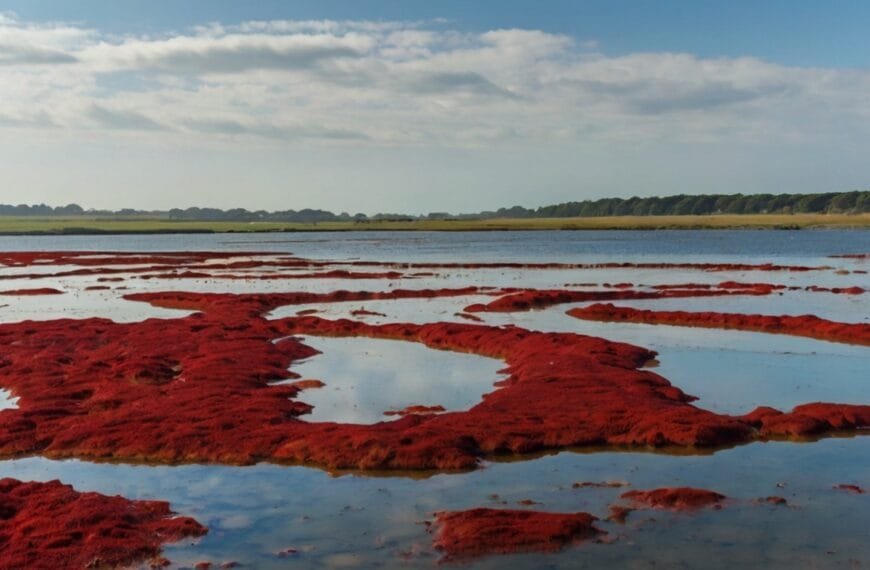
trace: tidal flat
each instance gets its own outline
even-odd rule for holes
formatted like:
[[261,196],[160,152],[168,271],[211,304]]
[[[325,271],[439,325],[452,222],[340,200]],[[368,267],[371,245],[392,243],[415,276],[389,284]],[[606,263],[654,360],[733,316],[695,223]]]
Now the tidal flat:
[[[253,235],[0,237],[0,342],[4,346],[0,374],[0,477],[36,483],[58,480],[86,497],[47,487],[68,501],[87,500],[90,516],[115,494],[150,513],[106,546],[130,548],[130,556],[114,561],[94,550],[89,559],[107,565],[194,567],[432,567],[440,563],[487,568],[710,567],[850,567],[870,562],[864,529],[870,527],[870,385],[866,372],[870,367],[870,233],[862,230],[764,231],[645,231],[427,233],[383,232]],[[82,531],[27,512],[40,504],[22,499],[19,485],[0,488],[11,515],[0,522],[8,536],[32,540],[33,564],[81,552]],[[159,501],[180,518],[139,501]]]

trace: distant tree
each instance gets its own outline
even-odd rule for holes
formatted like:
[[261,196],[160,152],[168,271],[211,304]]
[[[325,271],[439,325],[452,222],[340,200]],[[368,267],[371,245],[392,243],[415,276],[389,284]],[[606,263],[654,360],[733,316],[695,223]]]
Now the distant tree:
[[[660,197],[605,198],[594,200],[575,201],[543,206],[533,209],[516,206],[490,211],[452,215],[446,212],[433,212],[424,217],[430,219],[460,219],[581,217],[621,215],[700,215],[721,213],[738,214],[761,213],[837,213],[870,212],[870,191],[859,191],[804,194],[727,194],[688,195],[683,194]],[[191,207],[185,209],[175,208],[165,211],[145,211],[126,208],[117,211],[87,209],[73,203],[64,206],[52,207],[45,204],[0,204],[0,215],[11,216],[93,215],[102,217],[121,216],[150,216],[172,220],[247,221],[261,220],[291,222],[312,222],[349,220],[362,221],[371,219],[407,221],[420,218],[398,213],[383,213],[370,217],[362,213],[351,215],[345,211],[339,214],[319,209],[288,210],[268,212],[264,210],[250,211],[243,208],[226,209]]]
[[670,213],[674,215],[687,215],[692,214],[696,200],[696,196],[685,196],[674,204]]
[[715,213],[715,204],[716,200],[714,196],[708,195],[702,195],[696,197],[690,213],[694,215],[705,215]]
[[744,208],[748,198],[740,193],[732,198],[728,203],[725,208],[724,212],[731,214],[740,214],[744,213]]
[[859,196],[859,192],[855,191],[853,192],[847,192],[838,194],[830,200],[829,207],[829,211],[834,212],[848,212],[855,209]]
[[809,194],[799,199],[795,205],[795,211],[802,213],[809,213],[824,212],[827,208],[831,196],[826,194]]
[[55,213],[62,215],[80,215],[84,213],[83,208],[77,204],[72,203],[62,207],[55,208]]

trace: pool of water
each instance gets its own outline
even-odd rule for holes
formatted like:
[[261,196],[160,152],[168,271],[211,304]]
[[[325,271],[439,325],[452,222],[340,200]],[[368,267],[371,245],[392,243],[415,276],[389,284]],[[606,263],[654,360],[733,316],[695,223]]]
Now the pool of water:
[[[748,230],[666,230],[662,231],[542,231],[482,232],[332,232],[281,234],[222,234],[95,236],[0,236],[0,251],[39,250],[130,251],[247,251],[293,253],[300,256],[336,259],[361,259],[407,261],[457,261],[575,261],[579,258],[590,261],[636,260],[654,258],[688,261],[727,260],[794,262],[800,260],[825,258],[833,254],[870,252],[870,233],[862,230],[810,230],[788,231]],[[855,265],[854,260],[828,259],[831,265]]]
[[700,398],[694,405],[720,413],[739,415],[747,413],[762,404],[787,411],[800,404],[823,401],[856,404],[866,404],[870,387],[867,357],[841,355],[824,358],[811,354],[757,352],[714,349],[669,349],[661,352],[658,358],[660,363],[654,371],[667,378],[686,392]]
[[291,370],[305,378],[319,379],[326,384],[322,388],[304,390],[299,399],[314,406],[312,413],[301,417],[307,421],[370,424],[391,419],[384,412],[399,411],[413,405],[441,406],[448,411],[464,411],[479,402],[482,395],[493,390],[493,383],[504,377],[497,372],[506,365],[501,361],[474,355],[432,349],[415,342],[361,338],[331,338],[307,336],[302,341],[323,353],[293,364]]
[[[464,295],[452,297],[395,299],[358,302],[318,303],[286,306],[280,307],[268,314],[269,318],[281,318],[294,316],[300,311],[315,310],[318,317],[334,320],[342,318],[363,321],[370,324],[381,324],[394,322],[422,324],[433,322],[470,322],[466,319],[456,315],[470,305],[492,301],[495,297],[480,295]],[[378,314],[353,315],[353,311],[363,310]],[[486,315],[477,315],[480,319]]]
[[[212,529],[206,537],[167,548],[167,555],[182,567],[204,559],[216,562],[232,560],[253,568],[434,567],[438,558],[424,523],[438,510],[478,507],[543,509],[563,512],[586,511],[603,518],[624,489],[573,489],[573,482],[624,481],[632,489],[685,485],[710,488],[730,497],[724,509],[688,515],[649,511],[633,512],[624,526],[604,521],[597,524],[616,541],[611,544],[582,544],[559,553],[488,557],[474,562],[473,568],[563,568],[644,567],[654,560],[659,568],[733,568],[735,564],[780,569],[850,567],[854,560],[867,562],[870,550],[863,530],[870,526],[870,504],[866,495],[852,495],[832,488],[839,483],[870,484],[870,437],[828,439],[812,443],[758,443],[705,455],[675,455],[575,450],[524,461],[489,462],[483,469],[468,473],[436,474],[424,478],[347,475],[336,477],[314,469],[263,464],[244,468],[200,465],[161,467],[101,464],[33,458],[0,462],[0,476],[43,481],[59,477],[81,489],[138,498],[169,499],[176,511],[196,517]],[[791,506],[776,508],[756,500],[773,495],[784,496]],[[292,559],[279,558],[276,553],[290,547],[299,551]],[[527,507],[517,503],[528,499],[541,503]]]
[[13,396],[7,389],[0,388],[0,411],[7,409],[13,409],[18,407],[17,404],[18,398]]
[[[208,536],[168,547],[165,553],[179,569],[205,559],[215,563],[232,560],[251,568],[328,568],[435,567],[439,556],[425,525],[436,511],[485,506],[590,513],[603,518],[624,489],[573,489],[573,482],[622,480],[635,489],[687,485],[713,489],[730,497],[723,510],[684,515],[647,511],[632,513],[626,525],[598,522],[611,536],[608,544],[582,544],[559,553],[494,556],[474,561],[473,568],[735,568],[849,568],[870,565],[870,494],[852,495],[832,488],[842,482],[870,488],[870,438],[862,435],[800,443],[779,441],[670,455],[643,450],[583,449],[485,462],[480,470],[460,473],[330,473],[310,467],[264,464],[246,467],[214,465],[157,466],[23,458],[0,460],[0,476],[39,481],[59,479],[81,490],[169,501],[176,512],[195,517],[210,528]],[[591,263],[613,261],[729,262],[828,265],[830,270],[802,273],[668,271],[664,270],[438,270],[434,276],[411,279],[232,281],[215,279],[145,280],[131,278],[107,291],[85,291],[97,283],[94,276],[36,280],[30,286],[60,288],[64,296],[0,298],[0,321],[102,316],[121,321],[180,317],[189,313],[122,300],[124,292],[172,290],[245,292],[276,291],[389,290],[395,288],[486,286],[561,287],[569,283],[631,282],[641,284],[740,281],[869,288],[868,261],[828,258],[832,254],[870,252],[870,231],[818,231],[599,232],[361,233],[248,235],[0,237],[0,250],[63,249],[149,251],[184,250],[268,251],[334,260],[485,262],[506,261]],[[678,327],[580,321],[564,313],[577,303],[525,313],[477,314],[488,324],[587,334],[647,347],[659,352],[657,372],[699,399],[698,405],[718,412],[739,414],[763,404],[785,409],[817,400],[865,404],[870,402],[870,348],[781,335]],[[501,361],[430,349],[417,343],[358,338],[342,339],[307,336],[304,341],[323,353],[290,367],[296,373],[326,382],[325,388],[304,390],[299,398],[316,406],[307,420],[370,423],[386,420],[383,412],[420,404],[467,410],[500,378]],[[816,315],[847,322],[867,322],[870,297],[788,292],[781,296],[619,302],[645,308]],[[454,313],[488,297],[478,296],[304,305],[278,308],[269,317],[293,316],[299,310],[317,308],[324,319],[353,318],[371,323],[396,322],[466,321]],[[785,497],[791,505],[777,508],[756,500],[773,494]],[[28,286],[28,281],[11,279],[0,290]],[[361,308],[386,315],[354,316],[350,312]],[[14,401],[0,389],[0,410]],[[275,554],[290,547],[298,553],[283,559]],[[0,267],[0,275],[19,271]]]

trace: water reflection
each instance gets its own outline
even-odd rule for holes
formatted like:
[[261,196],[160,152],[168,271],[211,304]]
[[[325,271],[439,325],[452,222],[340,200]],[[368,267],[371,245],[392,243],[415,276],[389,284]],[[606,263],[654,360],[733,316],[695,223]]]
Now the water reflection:
[[[440,474],[424,479],[343,476],[335,478],[317,469],[262,464],[250,467],[193,465],[160,467],[102,464],[34,458],[0,462],[0,476],[43,481],[59,478],[83,490],[141,498],[169,500],[179,513],[196,517],[211,529],[201,541],[180,543],[165,553],[178,564],[189,567],[199,560],[233,560],[253,568],[325,568],[351,561],[361,568],[432,567],[438,555],[430,550],[431,538],[422,522],[431,519],[433,512],[482,506],[588,512],[603,518],[624,489],[573,488],[573,482],[620,480],[636,489],[686,485],[715,489],[732,499],[723,510],[681,516],[658,512],[634,512],[624,526],[602,521],[598,525],[618,540],[611,544],[587,544],[558,553],[491,557],[474,562],[474,568],[578,568],[624,567],[653,559],[663,567],[764,567],[768,568],[849,567],[850,560],[870,560],[870,546],[859,529],[870,527],[870,508],[864,508],[867,495],[853,495],[832,489],[835,484],[848,482],[870,487],[870,437],[824,439],[811,445],[785,442],[756,443],[704,456],[679,456],[630,452],[562,453],[521,462],[487,464],[484,469],[462,474]],[[756,499],[772,495],[783,495],[792,506],[784,508],[755,503]],[[300,552],[291,560],[278,558],[275,553],[290,546]],[[542,503],[528,508],[517,503],[527,498]]]
[[18,398],[13,396],[7,389],[0,388],[0,411],[7,409],[14,409],[18,407],[17,404]]
[[770,353],[708,349],[680,349],[670,348],[662,351],[659,357],[660,364],[655,372],[667,378],[686,392],[699,398],[695,405],[720,413],[744,414],[761,405],[773,406],[782,410],[789,410],[798,405],[819,401],[856,404],[866,404],[870,390],[870,380],[867,375],[868,358],[857,356],[832,356],[824,358],[812,354]]
[[[420,477],[333,476],[319,469],[276,465],[241,467],[213,465],[155,466],[102,464],[34,458],[0,461],[0,477],[45,481],[58,478],[84,491],[170,501],[177,512],[196,517],[211,529],[201,541],[172,546],[166,555],[186,568],[201,560],[235,560],[250,568],[413,567],[434,566],[431,538],[422,524],[434,511],[485,506],[515,508],[526,498],[542,503],[531,508],[559,511],[587,511],[603,518],[622,489],[572,489],[574,482],[624,480],[634,488],[687,485],[711,488],[733,498],[725,509],[688,516],[635,512],[625,526],[599,522],[617,541],[612,544],[589,544],[560,553],[494,557],[475,562],[474,568],[585,567],[704,567],[828,568],[853,566],[870,560],[870,545],[861,529],[870,528],[870,495],[851,495],[831,489],[837,483],[851,483],[870,488],[870,437],[828,438],[814,443],[758,442],[703,455],[672,455],[596,449],[594,453],[563,452],[511,462],[487,463],[482,470]],[[723,261],[792,263],[868,270],[866,262],[826,258],[827,254],[870,250],[870,231],[772,232],[716,232],[635,232],[542,232],[435,234],[356,233],[299,235],[295,243],[259,243],[265,236],[235,236],[228,247],[227,236],[96,236],[0,238],[2,249],[246,250],[255,249],[334,259],[478,261]],[[490,324],[512,324],[534,329],[579,332],[650,347],[661,351],[659,373],[702,400],[698,404],[717,411],[741,413],[761,403],[783,408],[813,400],[867,402],[867,349],[807,339],[743,332],[581,321],[565,316],[566,305],[542,312],[479,315]],[[325,389],[304,391],[302,399],[317,406],[310,420],[370,422],[383,420],[382,411],[420,403],[467,410],[492,388],[502,362],[394,341],[308,337],[307,341],[324,352],[293,369],[328,383]],[[840,275],[832,271],[785,274],[651,270],[512,271],[494,270],[450,270],[401,284],[408,288],[480,285],[553,287],[572,282],[630,281],[645,284],[685,282],[768,281],[790,285],[867,286],[867,274]],[[0,321],[99,315],[126,321],[188,314],[121,300],[124,290],[86,292],[84,287],[99,284],[94,276],[38,281],[68,292],[51,298],[9,298],[0,309]],[[637,302],[640,307],[814,314],[838,320],[867,320],[866,298],[793,292],[782,296]],[[262,291],[388,290],[397,283],[386,280],[282,280],[276,281],[142,280],[129,276],[119,285],[133,290]],[[475,300],[460,298],[359,303],[388,317],[358,317],[369,322],[454,320],[453,313]],[[783,495],[793,507],[781,508],[752,502],[768,495]],[[292,560],[276,558],[275,553],[290,547],[300,552]],[[348,305],[334,304],[326,318],[338,318]],[[0,390],[0,410],[13,401]],[[28,285],[12,280],[8,288]],[[287,307],[288,315],[305,307]]]
[[493,383],[502,378],[497,371],[505,366],[502,361],[474,355],[430,349],[418,343],[392,340],[360,338],[329,338],[308,336],[302,341],[323,353],[293,365],[292,370],[306,378],[319,379],[327,385],[321,388],[305,390],[299,398],[315,407],[312,413],[303,417],[306,421],[372,424],[389,419],[382,414],[388,411],[397,411],[413,405],[442,406],[449,411],[466,410],[479,402],[482,395],[493,390]]
[[274,319],[292,317],[301,311],[315,310],[318,317],[334,320],[343,318],[362,321],[371,324],[393,323],[397,322],[423,324],[434,322],[470,322],[469,319],[456,315],[472,304],[491,302],[495,297],[483,295],[462,295],[431,298],[414,298],[326,303],[318,303],[282,306],[271,312],[267,317]]

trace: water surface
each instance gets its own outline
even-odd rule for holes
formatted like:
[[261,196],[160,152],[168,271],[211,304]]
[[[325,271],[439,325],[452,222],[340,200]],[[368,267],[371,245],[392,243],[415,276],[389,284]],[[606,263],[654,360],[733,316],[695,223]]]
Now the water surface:
[[[603,521],[598,523],[615,541],[610,544],[586,544],[557,553],[490,557],[474,562],[473,568],[804,568],[846,568],[870,565],[870,495],[851,495],[832,488],[844,482],[870,488],[870,437],[858,436],[800,443],[782,442],[755,443],[722,450],[685,450],[676,456],[646,450],[578,449],[555,454],[506,458],[469,473],[332,474],[310,467],[263,464],[247,467],[211,465],[148,466],[25,458],[0,461],[0,476],[43,481],[57,478],[82,490],[169,501],[177,512],[195,517],[211,528],[207,537],[168,548],[166,553],[180,568],[204,560],[233,560],[252,568],[435,567],[437,558],[425,523],[436,511],[484,506],[589,512],[603,518],[624,489],[573,489],[574,482],[620,480],[635,488],[689,485],[713,489],[731,497],[725,508],[686,516],[657,512],[634,512],[625,526]],[[97,282],[93,276],[33,281],[66,292],[55,297],[4,297],[0,321],[104,316],[119,321],[180,317],[189,313],[122,300],[125,292],[172,290],[244,292],[362,290],[383,291],[402,288],[485,286],[561,287],[574,283],[717,283],[727,280],[870,289],[867,260],[829,258],[833,254],[870,252],[870,232],[857,230],[769,231],[636,231],[415,233],[365,232],[245,235],[0,237],[0,250],[170,251],[175,250],[263,251],[339,261],[462,262],[723,262],[822,265],[832,269],[802,273],[674,270],[596,269],[543,271],[446,269],[415,279],[231,281],[217,279],[141,280],[132,275],[109,291],[85,291]],[[594,335],[659,351],[657,372],[699,399],[697,405],[723,413],[744,413],[761,404],[787,409],[811,401],[870,403],[870,349],[803,338],[736,331],[582,321],[564,314],[580,303],[525,313],[478,314],[486,323]],[[305,338],[323,353],[291,368],[305,377],[322,379],[328,386],[303,392],[300,398],[316,406],[309,420],[374,422],[384,419],[382,412],[419,403],[466,410],[491,390],[503,362],[391,340]],[[769,296],[623,302],[645,308],[816,315],[846,322],[867,322],[870,297],[798,292]],[[477,296],[281,307],[269,317],[291,316],[300,309],[317,308],[323,318],[353,318],[372,323],[395,322],[467,321],[455,313],[488,297]],[[785,496],[790,507],[773,507],[755,500],[772,495]],[[299,550],[290,561],[275,555],[286,547]],[[27,280],[6,280],[3,290],[27,286]],[[350,312],[362,308],[387,315],[355,317]],[[0,275],[22,274],[19,268],[0,268]],[[0,409],[9,403],[8,393],[0,392]],[[528,498],[541,504],[529,507],[518,504]]]
[[497,372],[506,365],[501,361],[474,355],[432,349],[418,343],[404,341],[362,338],[332,338],[305,336],[301,341],[323,353],[293,364],[291,370],[305,378],[319,379],[327,385],[321,388],[304,390],[299,399],[314,406],[312,413],[301,417],[306,421],[370,424],[391,419],[385,412],[402,410],[412,405],[441,406],[448,411],[464,411],[478,403],[482,395],[493,390],[493,383],[503,377]]

